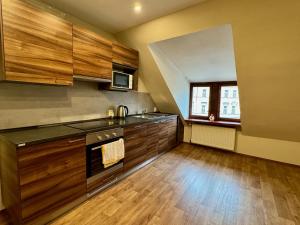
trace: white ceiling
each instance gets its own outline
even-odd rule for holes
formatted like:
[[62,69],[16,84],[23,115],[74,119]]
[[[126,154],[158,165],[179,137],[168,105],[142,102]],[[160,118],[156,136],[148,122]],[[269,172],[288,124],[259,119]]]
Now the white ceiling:
[[[65,12],[77,17],[89,23],[102,28],[108,32],[115,33],[125,30],[129,28],[152,20],[169,14],[199,3],[206,0],[75,0],[40,0],[46,3]],[[133,7],[138,1],[142,6],[142,12],[139,14],[134,13]]]
[[231,81],[236,80],[236,69],[234,52],[232,30],[231,25],[224,25],[224,26],[213,28],[198,32],[154,43],[150,45],[160,49],[160,51],[172,64],[176,66],[179,71],[185,76],[188,81],[195,82]]

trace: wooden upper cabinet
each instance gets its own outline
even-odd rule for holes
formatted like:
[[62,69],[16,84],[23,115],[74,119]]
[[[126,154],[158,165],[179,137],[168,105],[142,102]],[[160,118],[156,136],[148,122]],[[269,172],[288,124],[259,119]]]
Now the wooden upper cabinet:
[[112,78],[112,42],[107,40],[99,35],[93,32],[78,26],[73,26],[73,46],[74,68],[74,74],[79,75],[92,77],[111,80]]
[[24,1],[18,0],[2,0],[2,38],[3,70],[2,79],[9,81],[63,85],[73,85],[73,68],[72,45],[72,24],[66,21],[40,9],[39,8]]
[[133,49],[132,49],[120,44],[121,43],[113,43],[113,62],[118,64],[126,66],[137,69],[139,65],[139,52]]

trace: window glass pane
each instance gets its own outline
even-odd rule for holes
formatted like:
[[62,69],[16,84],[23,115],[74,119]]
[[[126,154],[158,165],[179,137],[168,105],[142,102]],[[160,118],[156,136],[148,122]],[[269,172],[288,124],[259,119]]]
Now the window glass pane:
[[209,105],[210,91],[210,87],[193,87],[192,106],[192,115],[197,116],[205,116],[207,117],[209,113]]
[[240,109],[239,98],[238,87],[236,86],[222,86],[221,89],[220,108],[220,118],[236,119],[240,119]]

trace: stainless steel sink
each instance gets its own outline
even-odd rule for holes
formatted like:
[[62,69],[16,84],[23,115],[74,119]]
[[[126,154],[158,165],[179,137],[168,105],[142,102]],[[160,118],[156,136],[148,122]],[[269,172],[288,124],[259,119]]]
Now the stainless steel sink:
[[137,118],[148,119],[152,119],[156,118],[163,117],[167,116],[167,114],[153,113],[146,113],[148,114],[136,115],[135,115],[131,117]]

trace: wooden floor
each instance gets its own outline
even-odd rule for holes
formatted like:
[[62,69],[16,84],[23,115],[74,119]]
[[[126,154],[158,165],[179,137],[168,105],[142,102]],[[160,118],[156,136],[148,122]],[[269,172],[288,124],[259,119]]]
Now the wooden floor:
[[300,168],[278,163],[211,149],[184,144],[178,147],[119,183],[115,186],[96,196],[64,216],[54,221],[51,225],[140,225],[144,224],[159,225],[182,225],[186,224],[207,225],[300,225]]

